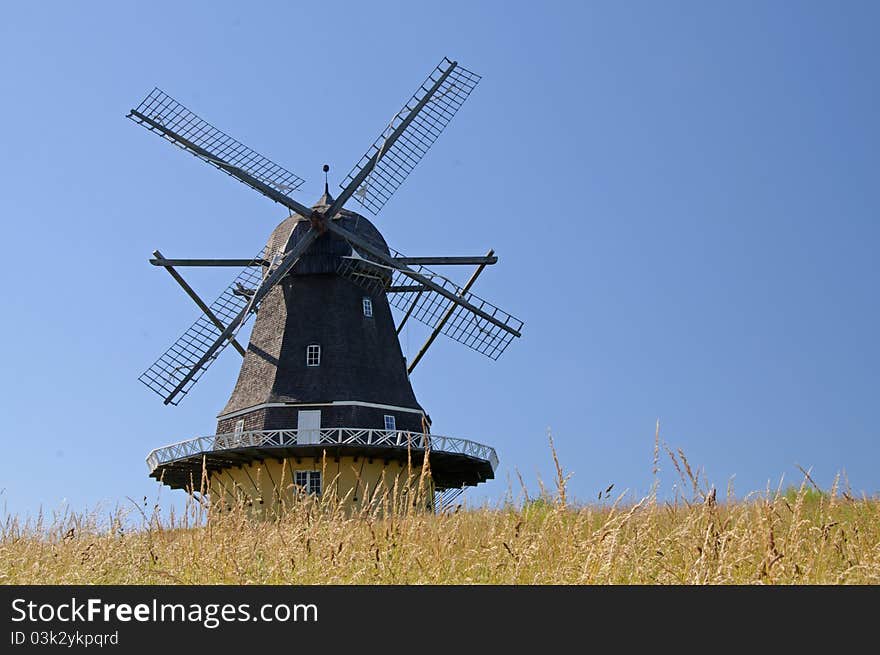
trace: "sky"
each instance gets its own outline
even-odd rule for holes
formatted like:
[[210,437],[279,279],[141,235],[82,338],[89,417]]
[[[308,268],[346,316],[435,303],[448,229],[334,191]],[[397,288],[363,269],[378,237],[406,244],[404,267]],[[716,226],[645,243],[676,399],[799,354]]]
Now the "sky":
[[[468,493],[472,502],[490,502],[519,491],[518,472],[531,492],[552,481],[551,433],[573,497],[589,502],[608,486],[636,497],[650,490],[656,420],[663,440],[722,490],[731,482],[737,495],[801,481],[801,466],[823,487],[843,473],[855,492],[880,493],[880,346],[878,340],[880,166],[878,6],[874,3],[657,2],[451,2],[418,6],[409,2],[153,2],[147,3],[5,3],[0,22],[0,217],[7,261],[4,320],[0,324],[0,407],[3,417],[0,499],[10,513],[125,506],[145,496],[174,504],[183,492],[159,491],[143,460],[152,448],[213,432],[241,364],[229,348],[178,407],[167,407],[136,378],[199,314],[169,276],[146,261],[157,247],[168,257],[252,257],[287,211],[126,120],[124,115],[157,85],[224,131],[308,180],[296,197],[308,205],[321,194],[325,161],[336,185],[443,55],[482,75],[484,79],[429,153],[374,221],[391,245],[409,256],[498,254],[500,262],[483,273],[474,291],[525,321],[522,337],[495,363],[442,336],[411,376],[418,399],[433,418],[433,432],[491,444],[502,461],[494,480]],[[232,271],[183,271],[202,296],[211,300],[225,287]],[[400,337],[404,353],[413,356],[425,336],[415,324]],[[660,463],[660,487],[671,494],[679,477],[667,457]],[[461,283],[471,272],[450,272]]]

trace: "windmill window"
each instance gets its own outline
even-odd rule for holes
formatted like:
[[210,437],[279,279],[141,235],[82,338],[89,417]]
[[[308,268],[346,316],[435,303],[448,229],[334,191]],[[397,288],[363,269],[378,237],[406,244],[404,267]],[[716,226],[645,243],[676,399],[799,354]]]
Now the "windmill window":
[[234,435],[237,437],[241,435],[244,430],[244,419],[240,419],[235,423],[234,430]]
[[373,311],[372,302],[370,298],[364,297],[362,301],[363,307],[363,313],[365,317],[373,317]]
[[391,415],[384,415],[384,423],[386,431],[396,431],[396,421],[395,416]]
[[321,471],[314,470],[316,471],[295,471],[295,484],[303,489],[307,493],[316,495],[320,495],[322,491]]
[[314,344],[307,345],[306,360],[307,366],[312,367],[320,366],[321,354],[321,349],[320,345]]

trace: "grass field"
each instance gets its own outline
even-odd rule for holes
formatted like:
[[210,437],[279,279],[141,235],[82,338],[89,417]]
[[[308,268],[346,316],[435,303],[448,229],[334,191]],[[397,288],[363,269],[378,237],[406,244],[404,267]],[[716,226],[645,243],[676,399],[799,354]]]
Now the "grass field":
[[142,525],[130,530],[124,516],[68,515],[23,522],[7,516],[0,537],[0,583],[79,584],[223,583],[336,584],[430,583],[559,584],[801,584],[880,583],[880,500],[855,496],[836,485],[828,491],[818,490],[807,473],[800,488],[764,492],[740,501],[723,502],[714,488],[701,482],[681,453],[667,452],[689,496],[661,502],[655,492],[636,502],[605,494],[593,504],[579,505],[566,498],[567,478],[558,465],[555,491],[489,508],[457,508],[437,515],[393,505],[394,494],[378,490],[371,505],[355,516],[347,516],[332,498],[306,499],[273,520],[255,520],[243,506],[221,514],[193,502],[183,516],[161,518],[141,507]]

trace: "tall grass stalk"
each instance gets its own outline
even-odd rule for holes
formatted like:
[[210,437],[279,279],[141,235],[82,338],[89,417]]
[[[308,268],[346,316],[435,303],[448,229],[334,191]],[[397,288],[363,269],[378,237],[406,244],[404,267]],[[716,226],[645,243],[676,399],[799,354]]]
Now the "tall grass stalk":
[[[0,527],[0,583],[85,584],[217,583],[340,584],[483,584],[621,584],[797,584],[880,583],[880,501],[856,496],[838,478],[829,494],[819,489],[806,470],[799,488],[768,490],[736,502],[730,490],[724,502],[680,451],[664,448],[681,481],[673,501],[661,501],[657,494],[660,444],[658,423],[650,494],[638,500],[619,494],[612,500],[583,505],[566,496],[568,479],[549,440],[556,470],[556,490],[533,497],[524,489],[522,502],[507,501],[498,507],[456,507],[436,515],[423,509],[428,467],[416,472],[417,482],[402,480],[364,490],[367,501],[354,513],[332,494],[317,497],[302,494],[275,516],[259,518],[244,501],[218,512],[199,493],[192,496],[183,512],[162,517],[159,504],[142,500],[108,514],[63,512],[28,520],[6,515]],[[409,500],[402,488],[413,491]]]

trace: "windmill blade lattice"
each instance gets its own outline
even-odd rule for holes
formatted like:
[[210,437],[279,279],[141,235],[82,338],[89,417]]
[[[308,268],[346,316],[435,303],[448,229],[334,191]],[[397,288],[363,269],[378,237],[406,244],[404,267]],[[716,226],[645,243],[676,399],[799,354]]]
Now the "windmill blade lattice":
[[156,87],[138,106],[129,113],[128,118],[255,189],[263,193],[261,189],[234,173],[240,171],[250,178],[292,199],[292,194],[304,183],[304,179],[266,158],[215,127],[192,112],[173,98]]
[[[177,405],[230,341],[225,341],[212,358],[205,363],[176,395],[172,395],[177,386],[214,343],[221,334],[221,330],[203,314],[137,379],[164,398],[166,404]],[[250,302],[249,292],[259,287],[263,278],[262,262],[266,251],[265,247],[254,259],[252,264],[244,268],[231,283],[209,307],[224,325],[228,325]]]
[[[480,81],[480,76],[444,58],[382,132],[340,185],[343,190],[356,178],[359,172],[378,157],[378,162],[353,196],[365,207],[376,215],[430,148]],[[394,143],[386,149],[386,140],[409,115],[434,85],[451,68],[451,72]]]
[[[456,304],[447,322],[441,328],[441,333],[494,360],[498,359],[512,341],[517,338],[523,326],[522,321],[471,292],[463,292],[462,288],[447,278],[421,265],[409,267],[414,271],[446,289],[501,322],[510,329],[505,329],[474,314],[466,308]],[[401,289],[401,291],[387,294],[389,303],[419,321],[433,329],[450,308],[452,301],[427,288],[421,288],[408,276],[398,270],[383,266],[355,255],[343,258],[336,272],[351,280],[372,294],[382,293],[392,289]],[[392,249],[392,257],[404,257]]]

